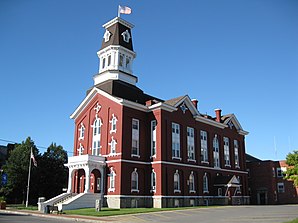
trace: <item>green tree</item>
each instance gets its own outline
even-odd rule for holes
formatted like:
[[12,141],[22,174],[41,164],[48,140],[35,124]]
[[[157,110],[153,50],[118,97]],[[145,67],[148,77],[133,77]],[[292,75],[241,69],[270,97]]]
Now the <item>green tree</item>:
[[[0,190],[5,196],[10,203],[24,203],[26,199],[27,186],[29,169],[29,164],[31,151],[31,147],[36,160],[40,159],[39,158],[39,152],[35,145],[33,140],[29,137],[20,144],[17,144],[14,150],[12,150],[6,164],[3,166],[3,170],[8,176],[8,180],[7,184]],[[36,172],[36,168],[32,164],[31,168],[30,195],[30,201],[37,200],[36,188],[38,188],[37,181]]]
[[298,150],[295,151],[292,152],[294,153],[289,153],[286,158],[286,164],[290,166],[285,173],[286,173],[285,179],[290,179],[294,181],[294,185],[298,187]]
[[63,165],[68,161],[67,153],[60,144],[58,147],[54,142],[47,149],[47,151],[43,154],[41,158],[40,163],[41,168],[40,168],[38,173],[40,177],[39,178],[39,196],[45,197],[47,199],[54,197],[62,193],[62,189],[67,187],[68,173],[68,168]]

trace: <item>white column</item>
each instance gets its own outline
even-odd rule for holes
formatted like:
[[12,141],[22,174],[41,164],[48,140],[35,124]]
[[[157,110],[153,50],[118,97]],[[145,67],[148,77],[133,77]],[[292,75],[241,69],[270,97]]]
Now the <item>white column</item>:
[[86,180],[85,185],[85,189],[84,191],[85,193],[90,192],[90,170],[89,166],[84,168]]
[[68,184],[68,188],[67,193],[71,193],[72,191],[72,180],[74,169],[73,168],[69,168]]

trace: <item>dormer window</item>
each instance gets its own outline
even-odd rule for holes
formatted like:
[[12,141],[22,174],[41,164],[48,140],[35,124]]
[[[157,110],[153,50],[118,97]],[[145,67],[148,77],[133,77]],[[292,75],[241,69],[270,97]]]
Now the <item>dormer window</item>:
[[107,42],[108,42],[110,38],[111,34],[107,29],[104,34],[104,37],[103,37],[106,43]]
[[128,30],[127,30],[121,34],[123,36],[123,40],[128,43],[129,43],[130,37],[131,39],[130,32],[129,34]]

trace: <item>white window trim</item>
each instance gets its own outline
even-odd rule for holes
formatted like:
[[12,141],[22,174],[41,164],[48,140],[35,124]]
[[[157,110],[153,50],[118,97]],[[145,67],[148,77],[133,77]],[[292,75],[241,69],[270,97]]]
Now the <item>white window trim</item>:
[[213,139],[213,156],[214,168],[220,169],[220,154],[219,141],[216,133]]
[[[131,174],[131,192],[138,192],[139,194],[139,182],[137,168],[135,168],[133,172]],[[133,176],[133,174],[136,178],[136,188],[132,188],[133,184],[132,186]]]
[[[112,113],[112,118],[109,122],[111,123],[110,134],[118,132],[117,131],[117,121],[118,121],[117,117],[113,114]],[[115,129],[113,129],[113,122],[115,122]]]
[[[156,190],[156,171],[155,173],[154,169],[152,169],[151,176],[151,188],[150,192],[154,192],[155,194]],[[153,187],[153,174],[155,177],[155,184]]]
[[[231,167],[230,152],[230,147],[229,138],[227,137],[223,137],[224,145],[224,157],[225,167]],[[226,144],[227,141],[227,146]],[[225,158],[227,157],[228,159]]]
[[179,188],[175,189],[174,187],[174,193],[181,193],[181,190],[180,185],[181,187],[180,182],[180,175],[178,170],[176,170],[174,174],[174,182],[173,180],[174,184],[175,187],[175,176],[177,176],[177,187]]
[[189,181],[189,188],[190,186],[191,182],[190,184],[191,181],[190,180],[191,175],[193,179],[193,189],[189,189],[189,193],[196,193],[195,186],[195,177],[193,173],[193,171],[191,171],[188,181]]
[[[131,145],[131,157],[135,157],[140,158],[140,136],[139,138],[140,130],[140,123],[138,119],[134,119],[133,117],[132,122],[132,143],[135,139],[137,142],[136,153],[137,154],[133,153],[133,142]],[[133,122],[136,122],[138,127],[138,129],[137,130],[133,128]]]
[[[188,159],[186,160],[191,161],[195,161],[195,144],[194,140],[195,142],[194,135],[194,128],[190,127],[187,127],[187,151],[188,149],[187,153]],[[190,158],[190,155],[191,153],[194,158]],[[191,150],[190,148],[192,147],[193,149]]]
[[[203,177],[203,193],[209,193],[209,185],[207,173],[205,173]],[[206,186],[207,188],[204,187],[204,184],[206,180]],[[205,190],[206,189],[208,190]]]
[[[236,168],[240,168],[240,166],[239,159],[240,161],[239,156],[239,144],[237,140],[234,140],[234,156],[235,166]],[[237,154],[236,152],[237,150]],[[236,158],[237,156],[237,159]],[[237,164],[236,162],[237,161]]]
[[[181,149],[180,134],[181,130],[180,129],[180,125],[176,123],[174,123],[173,121],[171,130],[172,136],[172,159],[176,159],[181,160]],[[179,148],[173,148],[173,144],[175,144],[179,145]],[[174,134],[173,132],[173,126],[175,130]],[[180,156],[176,156],[176,153],[180,153],[178,155]],[[178,133],[176,133],[176,130],[178,130]],[[173,153],[174,151],[174,155]]]
[[[90,126],[93,128],[92,135],[92,155],[99,156],[101,155],[101,147],[102,149],[101,140],[101,126],[103,125],[102,121],[97,115],[96,113],[95,119],[93,123],[94,124]],[[98,134],[94,135],[94,129],[96,128],[95,123],[97,121],[99,121],[99,127],[100,131],[99,135],[97,131],[97,133]],[[94,148],[94,144],[95,140],[97,143],[99,140],[100,144],[99,148]]]
[[77,149],[78,153],[79,156],[83,155],[83,151],[85,150],[82,144],[80,143],[79,149]]
[[[113,166],[112,168],[111,166],[110,171],[109,178],[110,176],[109,183],[109,187],[108,192],[115,192],[115,185],[116,181],[115,180],[116,174],[114,170],[113,171]],[[113,185],[111,185],[112,179],[113,177],[113,182],[114,186],[113,184],[114,187],[110,187]]]
[[[156,144],[156,132],[157,124],[156,120],[152,120],[151,123],[151,154],[150,158],[156,158],[156,149],[157,151]],[[154,141],[155,143],[155,149],[154,146]],[[152,128],[155,127],[154,129]]]
[[[111,145],[110,146],[110,151],[109,155],[116,155],[117,153],[116,148],[117,142],[112,135],[111,140],[111,142],[107,144]],[[112,146],[114,145],[114,152]]]
[[82,126],[79,128],[79,141],[82,140],[84,140],[85,131],[85,127],[84,127],[83,123],[79,124]]
[[[201,163],[204,163],[209,164],[208,149],[208,135],[207,131],[201,130],[200,133],[201,150]],[[205,135],[207,140],[203,139],[202,140],[202,136],[203,134],[203,138],[204,138]]]

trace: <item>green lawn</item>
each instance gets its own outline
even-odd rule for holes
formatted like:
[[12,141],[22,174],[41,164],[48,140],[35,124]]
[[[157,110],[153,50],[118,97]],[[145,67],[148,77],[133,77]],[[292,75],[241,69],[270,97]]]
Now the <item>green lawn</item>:
[[23,204],[8,204],[7,207],[8,208],[22,210],[38,210],[38,208],[39,207],[30,205],[27,207]]
[[65,214],[76,215],[96,216],[100,217],[103,216],[123,215],[128,214],[144,213],[153,212],[164,211],[177,210],[193,208],[203,208],[207,206],[205,206],[199,207],[193,207],[173,208],[134,208],[114,209],[104,208],[100,211],[98,212],[94,209],[96,208],[89,208],[72,210],[68,210],[64,211]]
[[298,223],[298,218],[295,219],[291,221],[285,222],[286,223]]

